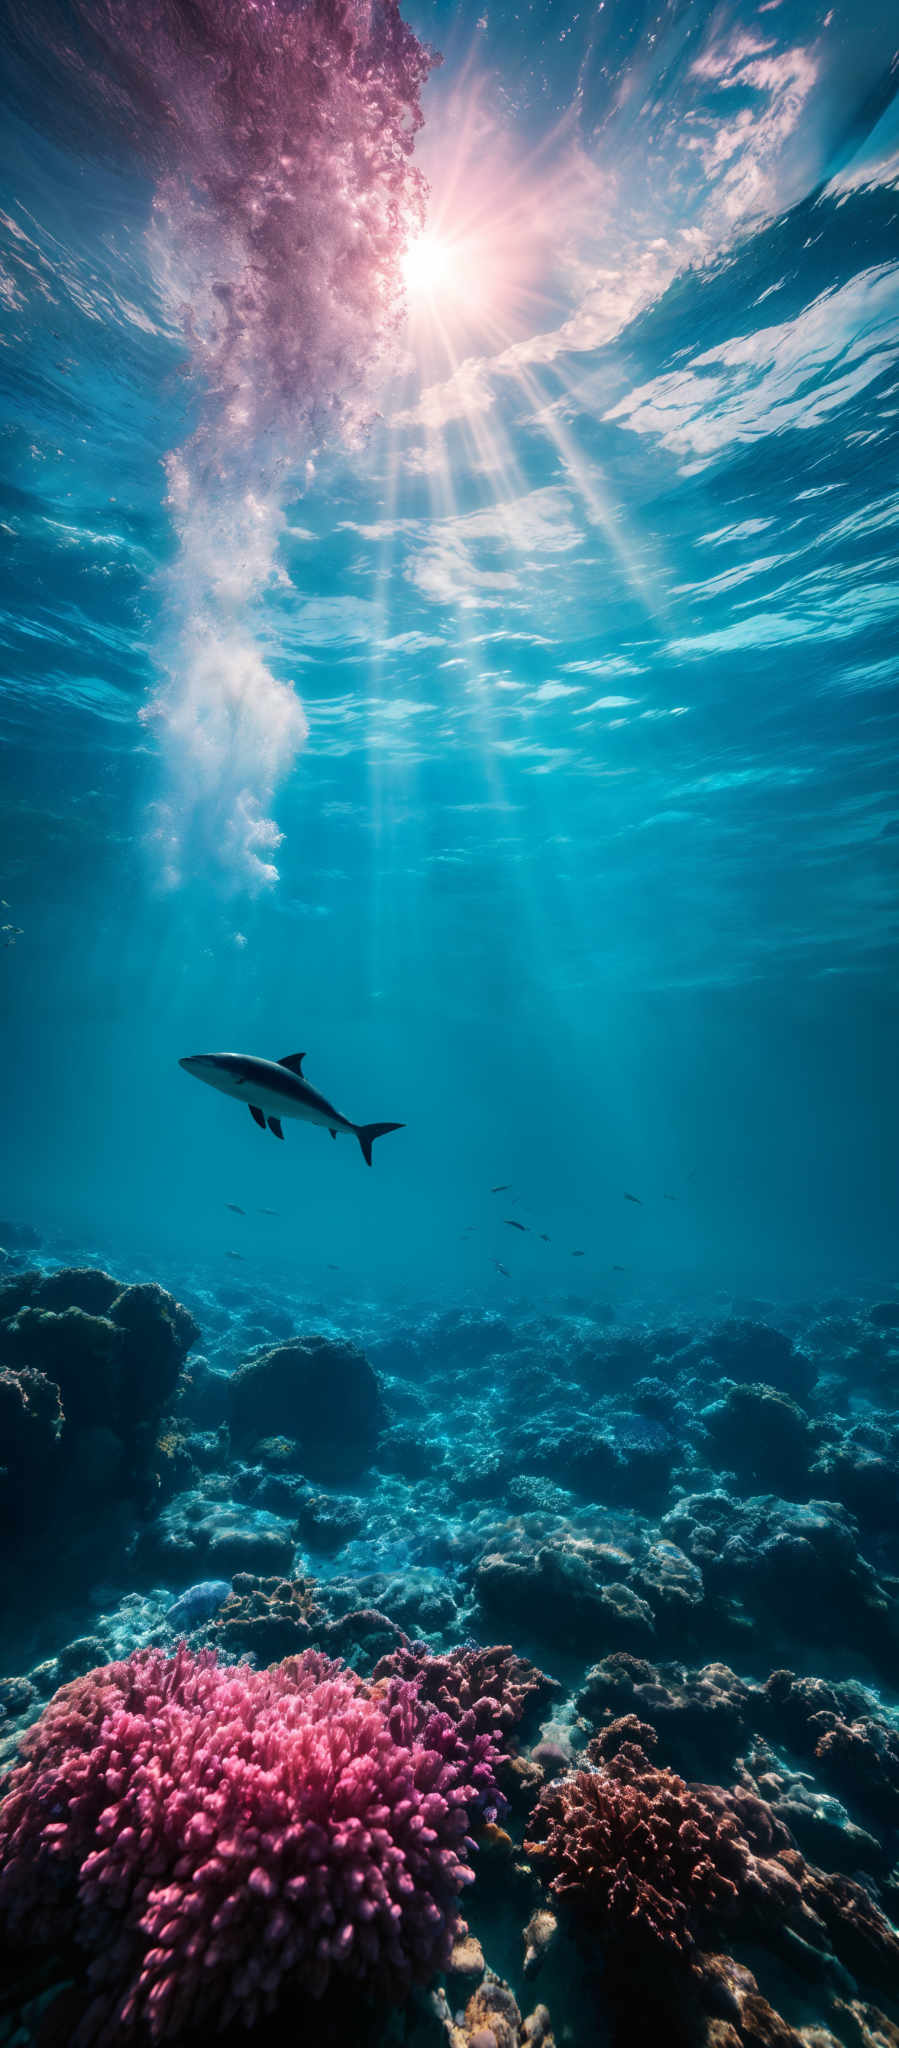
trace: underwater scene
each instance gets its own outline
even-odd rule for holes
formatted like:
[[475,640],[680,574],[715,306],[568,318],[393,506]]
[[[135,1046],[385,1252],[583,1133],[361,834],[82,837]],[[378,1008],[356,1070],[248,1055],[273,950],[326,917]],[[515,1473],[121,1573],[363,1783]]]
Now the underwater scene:
[[899,16],[884,0],[0,0],[0,1050],[0,2048],[899,2048]]

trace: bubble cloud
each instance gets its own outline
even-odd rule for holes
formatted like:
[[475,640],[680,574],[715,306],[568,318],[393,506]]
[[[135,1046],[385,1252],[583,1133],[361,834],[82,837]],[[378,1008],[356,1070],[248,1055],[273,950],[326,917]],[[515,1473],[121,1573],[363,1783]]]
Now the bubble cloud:
[[306,719],[291,682],[273,675],[258,647],[258,609],[267,589],[283,579],[278,552],[287,493],[311,476],[318,450],[332,442],[357,443],[369,417],[376,374],[390,354],[402,309],[402,255],[424,220],[425,187],[412,159],[423,85],[434,59],[403,21],[392,0],[87,0],[86,13],[105,50],[106,89],[149,157],[155,182],[149,256],[163,304],[186,340],[194,382],[197,424],[189,440],[168,457],[168,502],[179,545],[164,588],[163,684],[147,716],[157,730],[171,786],[157,823],[167,878],[177,883],[192,849],[214,854],[238,883],[257,889],[277,878],[272,856],[282,836],[267,812],[275,789],[305,741]]

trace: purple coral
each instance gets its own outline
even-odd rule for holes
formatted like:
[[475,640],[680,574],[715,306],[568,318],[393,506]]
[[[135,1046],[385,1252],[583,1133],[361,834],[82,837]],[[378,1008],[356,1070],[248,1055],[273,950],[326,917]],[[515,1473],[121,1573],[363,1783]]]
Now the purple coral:
[[532,1712],[559,1690],[558,1682],[518,1655],[509,1644],[486,1647],[471,1645],[441,1654],[432,1654],[424,1643],[417,1643],[382,1658],[375,1668],[375,1679],[393,1675],[418,1683],[421,1696],[455,1717],[480,1708],[498,1732],[506,1736]]
[[88,1953],[88,1991],[73,2048],[99,2048],[111,2042],[170,2040],[188,2025],[214,2035],[234,2020],[247,2027],[274,2008],[286,1987],[319,1996],[335,1978],[354,1978],[363,1990],[398,1997],[443,1966],[459,1928],[457,1895],[472,1873],[465,1860],[469,1826],[490,1778],[489,1740],[479,1736],[467,1750],[458,1724],[421,1706],[416,1688],[396,1679],[376,1698],[349,1671],[310,1651],[269,1672],[221,1665],[210,1650],[193,1656],[183,1644],[173,1659],[149,1649],[63,1687],[25,1738],[24,1757],[0,1806],[0,1923],[17,1944],[55,1949],[72,1938]]
[[496,1782],[511,1760],[504,1750],[513,1730],[559,1689],[556,1681],[503,1645],[484,1648],[472,1645],[436,1655],[422,1642],[397,1649],[381,1658],[374,1670],[374,1683],[394,1685],[399,1681],[415,1688],[422,1714],[436,1708],[440,1722],[445,1722],[456,1750],[475,1756],[481,1784],[478,1818],[489,1821],[506,1805],[506,1798]]

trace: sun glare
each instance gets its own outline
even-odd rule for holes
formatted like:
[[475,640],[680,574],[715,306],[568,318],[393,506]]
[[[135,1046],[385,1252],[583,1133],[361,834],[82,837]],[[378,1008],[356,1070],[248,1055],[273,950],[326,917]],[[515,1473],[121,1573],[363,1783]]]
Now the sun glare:
[[443,111],[440,148],[426,128],[417,155],[427,186],[428,219],[421,231],[410,236],[401,260],[410,355],[427,384],[452,373],[465,357],[500,352],[542,324],[551,324],[557,301],[555,277],[558,261],[556,226],[562,179],[568,189],[568,156],[545,163],[540,152],[524,156],[491,104],[486,80],[467,79]]
[[402,262],[404,284],[410,299],[431,299],[447,289],[451,282],[454,268],[453,255],[449,242],[432,232],[425,230],[408,244]]

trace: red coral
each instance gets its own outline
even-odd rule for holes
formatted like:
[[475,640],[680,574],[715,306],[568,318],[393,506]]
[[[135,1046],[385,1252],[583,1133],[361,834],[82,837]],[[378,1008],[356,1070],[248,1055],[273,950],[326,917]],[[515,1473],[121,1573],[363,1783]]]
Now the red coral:
[[759,1799],[688,1784],[671,1771],[655,1768],[645,1751],[657,1741],[653,1730],[630,1715],[612,1724],[588,1747],[587,1756],[598,1768],[579,1771],[545,1788],[536,1805],[527,1853],[550,1863],[552,1893],[567,1900],[605,1936],[630,1949],[687,1957],[704,1925],[735,1917],[738,1906],[777,1890],[792,1901],[798,1887],[779,1865],[769,1866],[766,1856],[790,1840]]
[[72,1937],[88,1952],[91,2001],[72,2037],[76,2048],[130,2041],[171,2039],[187,2026],[215,2035],[234,2020],[247,2027],[273,2008],[286,1984],[318,1996],[334,1977],[354,1977],[365,1990],[399,1996],[444,1964],[458,1928],[457,1895],[472,1874],[465,1861],[469,1823],[491,1781],[490,1738],[476,1735],[467,1748],[458,1723],[422,1707],[415,1688],[396,1680],[375,1699],[351,1673],[311,1651],[270,1672],[220,1665],[210,1650],[194,1656],[182,1645],[174,1658],[145,1650],[62,1688],[25,1740],[25,1756],[0,1807],[0,1920],[15,1943],[54,1949]]

